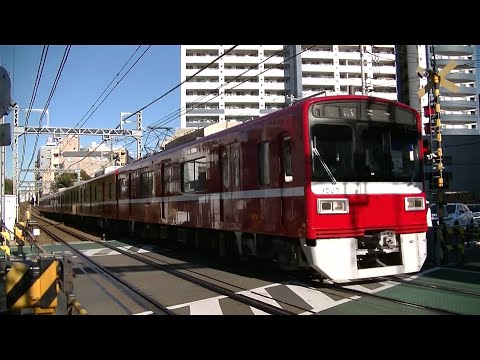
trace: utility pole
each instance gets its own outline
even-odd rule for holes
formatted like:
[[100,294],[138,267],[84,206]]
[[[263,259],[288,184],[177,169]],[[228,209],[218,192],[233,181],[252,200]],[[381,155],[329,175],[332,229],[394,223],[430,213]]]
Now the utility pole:
[[440,106],[440,101],[439,97],[440,93],[440,78],[437,67],[435,53],[435,49],[432,44],[431,50],[432,54],[431,59],[432,74],[431,74],[433,86],[433,99],[431,105],[435,110],[431,117],[431,121],[434,126],[435,133],[436,147],[437,148],[436,157],[433,161],[433,170],[438,171],[437,184],[438,188],[443,188],[444,184],[443,173],[444,168],[443,165],[443,155],[442,140],[441,129]]
[[286,47],[285,54],[285,58],[290,60],[285,61],[288,67],[285,72],[290,79],[290,85],[289,94],[286,98],[286,103],[289,105],[296,100],[301,99],[303,95],[302,74],[302,60],[301,56],[295,56],[302,52],[301,45],[291,45]]
[[365,95],[366,91],[365,83],[365,79],[364,60],[364,49],[363,45],[359,45],[360,49],[360,53],[361,71],[361,83],[362,95]]
[[[6,170],[5,163],[5,159],[6,161],[4,146],[0,146],[0,199],[1,197],[0,204],[0,220],[6,221],[5,216],[4,214],[5,210],[5,168]],[[3,115],[1,118],[0,125],[3,125],[5,122],[5,118]]]
[[440,71],[438,71],[435,54],[435,48],[433,44],[430,47],[430,69],[426,70],[420,67],[417,68],[417,74],[422,77],[426,76],[428,79],[427,85],[419,90],[417,94],[421,99],[428,91],[432,91],[432,97],[429,101],[429,105],[424,107],[424,116],[428,118],[428,123],[425,124],[425,129],[426,135],[430,137],[430,142],[432,150],[431,158],[432,162],[432,169],[433,179],[436,179],[436,184],[432,185],[436,188],[435,201],[437,205],[440,225],[443,221],[443,208],[445,204],[444,197],[444,171],[441,122],[440,107],[440,85],[454,92],[458,91],[459,87],[450,81],[446,79],[447,74],[457,65],[455,61],[451,61]]

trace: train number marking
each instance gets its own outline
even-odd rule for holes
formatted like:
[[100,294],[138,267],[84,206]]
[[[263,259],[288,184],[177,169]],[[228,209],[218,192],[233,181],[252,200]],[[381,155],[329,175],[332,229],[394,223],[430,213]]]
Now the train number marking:
[[336,186],[325,186],[320,188],[320,193],[325,194],[336,194],[340,193],[340,187]]

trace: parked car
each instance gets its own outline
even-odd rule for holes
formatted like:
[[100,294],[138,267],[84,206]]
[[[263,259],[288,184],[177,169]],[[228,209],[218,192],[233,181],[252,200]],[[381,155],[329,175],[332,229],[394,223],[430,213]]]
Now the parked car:
[[[468,206],[462,203],[447,203],[443,210],[443,214],[442,218],[444,223],[448,226],[464,226],[462,227],[472,226],[474,223],[473,213]],[[439,219],[437,204],[431,204],[430,208],[432,216],[432,221],[433,225],[438,224]]]
[[474,223],[476,226],[480,226],[480,204],[476,203],[478,204],[467,204],[467,206],[472,212],[473,219]]

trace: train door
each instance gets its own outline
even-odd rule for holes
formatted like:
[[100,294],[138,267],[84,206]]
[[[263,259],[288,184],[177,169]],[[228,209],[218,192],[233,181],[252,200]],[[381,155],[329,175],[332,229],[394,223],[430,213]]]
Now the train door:
[[99,195],[100,213],[101,214],[105,214],[105,203],[104,205],[105,197],[105,181],[101,182],[99,186],[100,188]]
[[161,216],[162,220],[167,218],[166,213],[166,200],[165,198],[167,194],[166,190],[167,182],[167,172],[169,168],[166,163],[162,163],[161,166]]
[[120,198],[121,186],[121,181],[122,181],[118,173],[116,173],[115,178],[115,209],[114,213],[115,219],[119,219],[120,215],[120,211],[119,208],[120,204],[119,202]]
[[230,146],[228,145],[220,148],[220,167],[221,177],[220,175],[221,183],[220,206],[220,222],[227,222],[227,214],[230,214],[231,204],[231,193],[232,189],[231,185],[230,166]]
[[221,148],[220,153],[221,188],[220,209],[220,221],[227,222],[236,222],[234,211],[234,198],[233,193],[240,190],[240,143],[233,143]]
[[281,215],[280,220],[283,227],[288,221],[287,215],[288,203],[289,197],[285,197],[286,189],[293,180],[292,164],[291,157],[291,137],[287,134],[283,134],[280,139],[281,149],[280,153],[281,175],[280,179],[281,195]]
[[134,194],[133,187],[134,178],[133,173],[129,173],[128,176],[128,200],[129,198],[128,205],[128,214],[127,219],[129,219],[130,220],[132,216],[132,198]]

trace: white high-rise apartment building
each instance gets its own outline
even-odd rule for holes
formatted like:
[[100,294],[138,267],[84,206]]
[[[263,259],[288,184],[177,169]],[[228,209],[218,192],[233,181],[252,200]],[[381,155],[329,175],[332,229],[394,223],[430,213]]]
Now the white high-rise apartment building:
[[[397,99],[396,60],[395,45],[240,45],[181,86],[181,128],[202,127],[208,124],[224,120],[245,121],[279,109],[288,105],[292,99],[294,85],[301,88],[299,97],[305,97],[325,91],[326,95],[349,94],[349,86],[354,86],[356,95],[362,93],[394,100]],[[232,47],[232,45],[181,45],[181,81],[185,81]],[[297,56],[292,55],[292,46],[296,48]],[[297,66],[292,65],[295,59]]]

